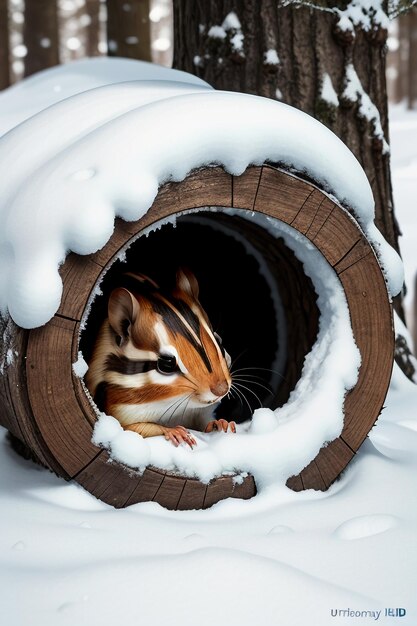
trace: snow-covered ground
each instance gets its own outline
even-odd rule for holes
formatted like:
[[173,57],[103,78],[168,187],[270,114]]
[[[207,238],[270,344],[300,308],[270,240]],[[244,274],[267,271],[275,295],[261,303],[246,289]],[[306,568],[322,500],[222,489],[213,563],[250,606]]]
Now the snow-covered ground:
[[[206,511],[170,512],[151,502],[118,511],[96,500],[75,483],[67,483],[11,452],[2,429],[0,443],[0,624],[8,626],[80,626],[98,623],[109,626],[116,622],[128,626],[192,625],[248,626],[252,624],[294,626],[372,623],[417,625],[417,388],[395,368],[387,406],[372,433],[340,480],[327,493],[313,492],[293,493],[278,485],[269,487],[251,501],[226,500]],[[404,232],[402,247],[408,283],[417,265],[414,255],[416,240],[413,198],[417,197],[412,176],[417,167],[417,113],[409,114],[398,108],[393,111],[392,137],[395,192],[400,223]]]
[[[95,499],[76,484],[69,484],[13,454],[2,436],[0,459],[1,530],[0,535],[0,623],[9,626],[80,626],[98,623],[107,626],[122,622],[125,626],[174,624],[184,626],[223,624],[245,626],[254,624],[297,626],[340,624],[363,624],[374,621],[412,626],[417,623],[416,577],[417,573],[417,388],[396,370],[387,406],[376,428],[340,481],[326,493],[308,492],[296,494],[276,487],[249,501],[223,501],[207,511],[169,512],[152,502],[117,511]],[[405,618],[385,617],[385,609],[402,608],[407,611]],[[348,609],[364,616],[331,616]]]

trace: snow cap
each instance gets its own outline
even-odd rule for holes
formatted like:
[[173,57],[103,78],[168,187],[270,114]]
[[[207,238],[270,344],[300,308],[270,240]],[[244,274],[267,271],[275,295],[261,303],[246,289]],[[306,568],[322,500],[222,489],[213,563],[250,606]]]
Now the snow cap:
[[[307,114],[274,100],[244,94],[215,91],[194,76],[148,64],[117,59],[97,59],[73,63],[43,72],[0,95],[0,117],[9,115],[17,125],[0,138],[1,181],[0,216],[2,227],[0,238],[0,311],[9,313],[17,324],[25,328],[35,328],[48,322],[59,308],[63,286],[57,269],[70,251],[80,254],[91,254],[105,246],[113,232],[115,216],[130,221],[138,220],[152,205],[160,185],[171,180],[182,181],[192,170],[203,166],[220,165],[231,174],[241,175],[249,165],[259,165],[267,161],[283,164],[292,170],[309,176],[355,215],[374,247],[382,263],[391,295],[398,293],[403,285],[402,263],[395,251],[388,245],[374,225],[374,203],[371,189],[363,169],[348,148],[327,128]],[[56,89],[44,89],[52,82]]]

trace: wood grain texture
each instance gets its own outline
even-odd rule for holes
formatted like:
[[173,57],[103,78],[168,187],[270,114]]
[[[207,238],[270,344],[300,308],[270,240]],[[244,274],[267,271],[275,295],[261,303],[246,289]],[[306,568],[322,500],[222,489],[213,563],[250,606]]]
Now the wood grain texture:
[[304,489],[326,490],[327,486],[320,472],[317,462],[314,459],[300,474],[303,486],[303,490]]
[[353,333],[362,358],[358,381],[355,387],[347,396],[345,402],[345,422],[342,437],[352,449],[357,450],[367,435],[382,409],[392,372],[394,349],[394,334],[391,308],[387,296],[385,282],[375,255],[372,253],[340,273],[339,277],[344,287],[348,302]]
[[363,235],[360,238],[354,245],[334,266],[334,269],[338,275],[339,274],[362,259],[368,256],[374,254],[370,248],[369,243]]
[[[232,206],[232,176],[219,167],[212,167],[195,171],[188,176],[184,181],[177,183],[169,183],[162,187],[152,207],[154,213],[160,220],[159,214],[161,211],[163,217],[167,215],[190,208],[196,208],[206,206],[219,206],[228,207]],[[147,214],[143,219],[145,225],[153,223],[155,219]]]
[[[342,438],[337,438],[326,446],[322,448],[315,460],[321,476],[325,484],[325,490],[339,477],[341,473],[347,466],[354,456],[354,453],[343,440]],[[313,484],[310,487],[304,484],[304,488],[310,488],[317,489]]]
[[232,496],[234,489],[234,485],[232,477],[228,476],[227,477],[223,477],[210,482],[207,487],[206,493],[203,506],[205,509],[210,507],[214,504],[221,500]]
[[201,509],[203,506],[207,488],[207,485],[195,479],[188,479],[185,484],[184,488],[177,506],[178,510],[184,510]]
[[29,399],[37,425],[50,451],[67,474],[71,477],[76,474],[97,455],[98,449],[91,443],[92,429],[85,418],[75,396],[72,381],[72,363],[71,359],[73,335],[75,331],[75,322],[55,316],[46,326],[30,331],[27,349],[26,371]]
[[126,502],[125,506],[127,506],[142,502],[152,501],[154,498],[164,478],[165,474],[164,472],[156,470],[152,468],[147,468],[137,483],[134,490]]
[[234,479],[234,487],[232,492],[231,497],[235,498],[244,499],[249,499],[255,496],[257,492],[257,490],[254,478],[250,475],[243,478],[242,482],[237,482]]
[[63,284],[63,292],[60,306],[56,314],[75,320],[80,320],[86,305],[92,285],[94,285],[102,271],[102,266],[94,262],[90,255],[86,257],[71,253],[67,258],[65,262],[60,269],[60,274]]
[[[0,374],[0,422],[2,426],[9,430],[12,434],[20,439],[25,443],[25,441],[19,425],[14,404],[19,396],[19,390],[18,383],[15,379],[16,373],[19,374],[21,367],[21,356],[18,351],[18,349],[22,350],[22,346],[26,331],[17,327],[10,318],[0,317],[0,337],[7,339],[7,345],[1,345],[0,356],[2,360],[2,370]],[[9,349],[13,357],[13,362],[8,362],[7,355]]]
[[232,181],[232,203],[234,208],[249,209],[253,209],[260,181],[261,173],[261,168],[257,167],[250,167],[240,176],[233,176]]
[[[29,332],[18,327],[11,322],[11,344],[14,355],[14,359],[2,377],[4,389],[7,394],[5,398],[2,413],[8,421],[10,431],[26,446],[32,451],[37,461],[57,474],[67,479],[67,475],[48,448],[40,432],[29,401],[26,371],[26,357]],[[8,426],[2,420],[3,425]]]
[[[334,211],[335,207],[334,203],[329,199],[325,197],[320,204],[314,217],[305,233],[306,236],[312,241],[313,241],[325,224],[331,213]],[[303,212],[303,207],[301,207],[300,214],[304,213]],[[320,245],[320,240],[317,246],[318,248]],[[303,206],[307,206],[308,202]]]
[[302,234],[306,234],[313,222],[321,205],[326,199],[318,189],[313,189],[313,190],[308,197],[291,223],[292,226]]
[[241,484],[238,484],[235,480],[233,476],[226,476],[215,479],[208,484],[204,500],[203,508],[208,508],[219,501],[231,497],[243,499],[249,499],[256,495],[256,487],[255,482],[252,476],[248,475],[243,480]]
[[286,173],[276,169],[271,166],[262,166],[261,178],[255,201],[254,209],[259,212],[271,215],[288,224],[292,223],[300,212],[300,210],[314,189],[311,185]]
[[[328,216],[315,235],[311,237],[311,228],[306,235],[317,247],[329,263],[333,266],[343,258],[361,238],[361,234],[351,218],[342,210],[335,207]],[[319,215],[326,204],[324,202],[320,208]]]
[[286,486],[294,491],[302,491],[304,488],[300,474],[296,476],[293,476],[288,479],[286,483]]
[[120,508],[124,507],[135,489],[140,482],[142,477],[133,471],[117,463],[111,461],[107,451],[101,449],[96,456],[75,478],[76,482],[82,486],[93,495],[108,504],[116,508]]
[[187,480],[182,477],[171,476],[166,473],[153,499],[155,501],[164,507],[170,510],[176,510]]

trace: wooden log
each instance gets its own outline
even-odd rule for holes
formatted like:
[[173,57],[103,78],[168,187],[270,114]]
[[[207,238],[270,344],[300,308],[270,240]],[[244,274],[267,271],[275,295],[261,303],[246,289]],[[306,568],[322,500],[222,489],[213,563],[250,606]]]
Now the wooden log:
[[99,449],[91,443],[92,429],[91,425],[85,417],[74,393],[72,365],[72,347],[75,329],[75,322],[56,316],[47,325],[30,332],[27,349],[26,366],[27,385],[30,404],[38,427],[47,445],[54,457],[69,476],[74,476],[98,454]]
[[[116,219],[115,230],[107,245],[95,254],[84,257],[70,254],[60,270],[64,287],[61,305],[57,315],[44,327],[29,331],[20,329],[7,320],[3,320],[10,332],[2,351],[3,355],[10,349],[17,354],[5,364],[0,382],[0,398],[3,404],[0,420],[44,465],[66,479],[73,478],[95,496],[117,508],[141,502],[154,501],[172,509],[206,508],[226,497],[250,498],[257,492],[253,477],[248,475],[240,485],[230,476],[218,477],[206,485],[195,479],[182,477],[154,468],[147,468],[141,476],[115,462],[109,463],[108,454],[92,444],[91,438],[96,416],[81,383],[71,370],[78,353],[80,322],[86,314],[88,302],[103,274],[108,271],[122,249],[132,243],[146,228],[164,218],[200,207],[231,207],[259,212],[287,223],[313,243],[334,269],[344,289],[350,313],[354,337],[361,353],[362,363],[357,384],[346,396],[344,429],[340,437],[323,448],[312,462],[297,476],[291,477],[286,484],[293,489],[327,489],[347,466],[379,415],[387,392],[393,360],[394,342],[392,315],[384,278],[372,248],[355,221],[345,210],[313,184],[269,165],[249,168],[242,176],[233,177],[217,167],[198,170],[179,183],[168,183],[161,188],[151,209],[137,222],[127,223]],[[299,271],[293,269],[296,280],[291,280],[293,291],[285,289],[285,280],[280,285],[285,307],[290,307],[293,299],[300,303],[303,318],[289,330],[302,347],[301,357],[310,349],[317,329],[317,321],[314,317],[314,290],[307,291]],[[259,245],[266,263],[277,264],[277,253]],[[282,247],[280,261],[288,272],[293,265],[291,255]],[[255,225],[244,226],[236,219],[236,228],[244,228],[253,243],[257,237]],[[294,385],[300,373],[300,366],[290,362],[287,369]]]

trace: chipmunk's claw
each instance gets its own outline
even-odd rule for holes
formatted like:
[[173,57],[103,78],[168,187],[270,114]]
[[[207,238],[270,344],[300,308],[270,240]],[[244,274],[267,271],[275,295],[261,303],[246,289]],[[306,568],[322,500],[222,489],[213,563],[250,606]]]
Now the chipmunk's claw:
[[208,423],[205,430],[206,433],[209,433],[213,431],[219,431],[228,432],[229,427],[231,432],[236,434],[236,425],[234,421],[229,422],[223,418],[218,420],[213,420]]
[[189,432],[185,427],[181,426],[174,427],[163,427],[165,439],[172,442],[176,447],[182,443],[187,443],[193,449],[193,445],[197,445],[197,442],[193,436]]

